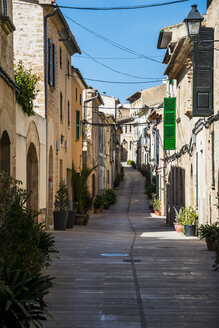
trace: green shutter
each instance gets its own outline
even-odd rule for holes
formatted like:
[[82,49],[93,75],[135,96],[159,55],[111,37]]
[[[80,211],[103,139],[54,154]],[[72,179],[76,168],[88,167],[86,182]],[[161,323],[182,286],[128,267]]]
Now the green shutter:
[[207,117],[213,114],[213,53],[214,51],[212,42],[202,42],[205,40],[214,40],[214,28],[201,27],[199,37],[199,42],[194,42],[193,65],[193,117]]
[[62,92],[60,92],[60,120],[62,123],[63,119],[63,99]]
[[77,110],[76,113],[76,140],[78,141],[80,137],[80,111]]
[[164,150],[175,150],[176,146],[176,99],[177,98],[174,97],[170,98],[164,98]]

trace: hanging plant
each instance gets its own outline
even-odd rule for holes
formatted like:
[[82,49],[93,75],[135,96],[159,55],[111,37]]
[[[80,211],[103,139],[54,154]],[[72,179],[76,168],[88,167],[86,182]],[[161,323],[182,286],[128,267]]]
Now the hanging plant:
[[16,68],[14,77],[16,82],[20,89],[20,92],[16,94],[17,101],[22,107],[24,112],[29,116],[35,115],[33,102],[36,98],[37,95],[39,91],[36,87],[37,83],[38,83],[39,79],[34,73],[33,75],[31,70],[27,70],[23,65],[22,61],[19,61],[17,68]]

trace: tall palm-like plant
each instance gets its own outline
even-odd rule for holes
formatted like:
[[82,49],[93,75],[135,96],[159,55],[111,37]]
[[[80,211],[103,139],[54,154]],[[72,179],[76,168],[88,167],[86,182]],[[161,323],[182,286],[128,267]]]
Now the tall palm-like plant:
[[96,169],[97,165],[92,168],[84,168],[79,172],[75,171],[74,163],[72,163],[72,176],[73,196],[74,204],[76,213],[82,214],[86,214],[87,211],[92,208],[92,198],[88,189],[87,182],[88,178],[92,172],[92,171]]

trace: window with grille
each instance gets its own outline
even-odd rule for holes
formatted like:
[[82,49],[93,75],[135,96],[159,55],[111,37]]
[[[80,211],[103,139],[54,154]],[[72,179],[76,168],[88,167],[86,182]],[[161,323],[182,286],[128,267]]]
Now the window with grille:
[[52,43],[51,39],[48,39],[48,84],[55,87],[55,45],[53,44]]

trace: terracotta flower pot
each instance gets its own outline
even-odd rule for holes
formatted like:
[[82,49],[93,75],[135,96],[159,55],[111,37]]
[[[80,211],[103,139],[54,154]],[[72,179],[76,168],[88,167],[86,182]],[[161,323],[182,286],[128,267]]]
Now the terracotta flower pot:
[[174,224],[173,222],[175,230],[179,233],[182,233],[183,231],[182,232],[183,228],[183,224],[180,224],[176,222]]
[[100,208],[98,208],[94,209],[94,213],[97,214],[98,214],[102,213],[103,209],[101,206]]
[[75,220],[74,224],[77,225],[83,225],[84,223],[85,215],[77,214],[75,214]]
[[161,216],[161,215],[160,211],[154,210],[155,215],[160,216]]

